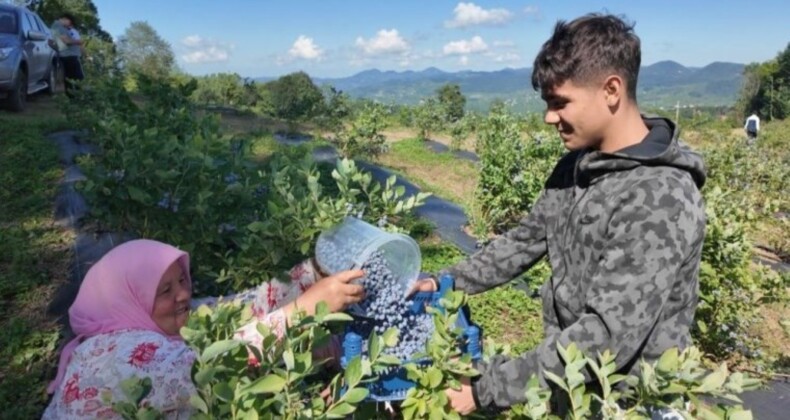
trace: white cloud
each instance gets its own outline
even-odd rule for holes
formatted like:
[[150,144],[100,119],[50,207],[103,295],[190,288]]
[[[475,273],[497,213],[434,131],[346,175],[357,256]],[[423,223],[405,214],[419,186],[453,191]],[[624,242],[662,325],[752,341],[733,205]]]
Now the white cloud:
[[475,36],[469,40],[463,40],[450,42],[443,46],[443,51],[444,55],[461,55],[485,52],[489,49],[487,45],[480,36]]
[[232,44],[228,44],[210,39],[205,39],[198,35],[190,35],[182,39],[181,43],[186,51],[181,55],[181,59],[186,63],[193,64],[228,61],[230,54],[234,47]]
[[466,55],[462,55],[459,59],[459,64],[464,65],[462,66],[467,66],[469,62],[469,57]]
[[493,60],[497,62],[517,62],[517,61],[521,60],[521,58],[518,54],[510,52],[506,52],[506,53],[494,56]]
[[194,48],[199,47],[203,41],[203,39],[198,35],[189,35],[182,40],[182,44],[187,47]]
[[410,48],[409,44],[402,38],[396,29],[389,30],[383,29],[377,32],[375,38],[365,39],[359,36],[356,40],[356,46],[362,50],[366,55],[398,54],[407,52]]
[[497,40],[493,42],[493,46],[495,47],[512,48],[516,46],[515,42],[511,40]]
[[303,35],[300,35],[293,44],[291,48],[288,52],[289,56],[296,59],[315,60],[320,60],[324,53],[314,42],[312,38],[307,37]]
[[460,28],[477,25],[501,25],[507,22],[513,18],[513,13],[506,9],[500,8],[486,10],[473,3],[467,3],[461,2],[454,8],[454,17],[452,20],[445,22],[445,26],[449,28]]
[[527,6],[523,9],[523,13],[528,16],[535,17],[539,17],[542,15],[538,6]]

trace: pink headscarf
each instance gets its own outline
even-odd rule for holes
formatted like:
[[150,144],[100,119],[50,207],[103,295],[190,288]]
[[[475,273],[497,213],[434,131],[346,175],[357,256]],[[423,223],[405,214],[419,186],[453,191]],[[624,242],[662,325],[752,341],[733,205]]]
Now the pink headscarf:
[[[162,277],[169,266],[178,261],[187,279],[191,283],[189,275],[189,255],[173,246],[151,240],[134,240],[122,244],[114,248],[92,266],[84,278],[75,301],[69,310],[69,319],[71,327],[76,336],[63,348],[60,358],[57,377],[49,385],[48,392],[52,394],[62,381],[73,351],[83,340],[95,335],[126,329],[141,329],[153,331],[168,336],[151,318],[157,288]],[[170,337],[181,338],[177,335]]]

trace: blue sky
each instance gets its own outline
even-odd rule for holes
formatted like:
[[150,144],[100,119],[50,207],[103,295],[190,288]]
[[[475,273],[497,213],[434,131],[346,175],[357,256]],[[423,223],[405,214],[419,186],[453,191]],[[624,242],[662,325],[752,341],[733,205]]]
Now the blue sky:
[[146,20],[173,48],[181,69],[196,75],[219,72],[235,72],[245,77],[276,76],[297,70],[321,77],[342,77],[370,68],[386,70],[419,70],[433,66],[449,71],[529,67],[542,42],[550,35],[554,23],[559,19],[569,20],[589,12],[607,12],[624,15],[636,23],[636,31],[642,41],[642,63],[647,64],[670,59],[688,66],[703,66],[714,61],[746,63],[771,59],[790,42],[790,4],[785,0],[765,0],[743,1],[720,0],[608,1],[516,1],[366,0],[293,0],[271,1],[241,0],[94,0],[103,27],[115,37],[120,36],[132,21]]

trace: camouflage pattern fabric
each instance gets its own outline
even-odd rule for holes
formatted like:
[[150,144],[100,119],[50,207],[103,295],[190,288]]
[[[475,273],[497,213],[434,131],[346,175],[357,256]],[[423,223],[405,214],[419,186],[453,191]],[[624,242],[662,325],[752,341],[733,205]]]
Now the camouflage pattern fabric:
[[546,387],[543,371],[549,370],[563,377],[564,370],[556,348],[558,342],[567,347],[573,341],[589,356],[608,349],[617,354],[616,362],[622,373],[635,372],[639,358],[655,361],[665,349],[676,346],[683,348],[691,343],[690,328],[698,298],[698,274],[705,229],[704,203],[699,190],[706,180],[702,158],[681,144],[673,122],[657,118],[644,120],[651,132],[642,142],[612,154],[591,151],[569,152],[556,165],[531,213],[515,228],[495,240],[479,252],[447,270],[456,277],[456,288],[471,294],[480,293],[504,284],[524,272],[547,254],[553,276],[541,287],[545,338],[538,347],[515,358],[497,356],[477,366],[482,375],[473,381],[475,397],[480,407],[506,407],[525,401],[525,385],[532,375],[537,375]]

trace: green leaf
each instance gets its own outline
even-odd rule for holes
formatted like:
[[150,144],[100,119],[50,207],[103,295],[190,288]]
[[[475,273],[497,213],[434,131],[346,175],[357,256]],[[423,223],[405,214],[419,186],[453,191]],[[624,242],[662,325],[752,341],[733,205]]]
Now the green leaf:
[[662,388],[661,393],[662,395],[673,394],[684,394],[688,389],[687,387],[682,384],[678,383],[671,383],[663,389]]
[[150,378],[146,377],[141,379],[135,376],[132,377],[120,382],[121,389],[125,396],[136,405],[137,405],[149,394],[152,387]]
[[156,420],[162,418],[161,414],[155,410],[149,407],[142,407],[137,410],[135,420]]
[[697,326],[699,329],[701,333],[706,334],[708,331],[707,325],[701,320],[698,320],[697,322]]
[[331,313],[326,315],[323,319],[324,322],[348,322],[353,321],[353,318],[349,315],[345,313],[339,312],[335,312],[337,313]]
[[368,395],[369,391],[364,388],[353,388],[348,391],[343,395],[342,399],[347,402],[351,404],[356,404],[364,400]]
[[677,347],[673,347],[665,351],[662,355],[658,361],[656,365],[656,369],[661,372],[673,372],[677,370],[679,365],[679,353]]
[[198,387],[202,387],[207,385],[214,377],[216,372],[216,368],[212,366],[203,366],[195,373],[195,382]]
[[700,385],[694,389],[696,392],[705,393],[721,388],[727,379],[728,373],[726,365],[722,363],[718,369],[706,376]]
[[346,386],[352,388],[356,386],[360,381],[362,377],[362,361],[360,356],[356,356],[351,360],[346,368],[344,377]]
[[247,394],[279,393],[284,387],[286,382],[284,378],[276,374],[269,374],[247,385],[240,387],[239,396]]
[[201,359],[203,362],[207,362],[227,352],[237,348],[245,344],[244,342],[237,340],[231,340],[223,340],[215,342],[210,345],[205,349],[201,355]]
[[291,371],[294,369],[295,363],[294,355],[293,350],[289,348],[284,351],[282,356],[286,367],[286,370]]
[[204,400],[197,394],[192,394],[190,397],[190,403],[192,407],[201,412],[207,414],[208,412],[208,408]]
[[328,417],[333,419],[344,418],[354,412],[356,408],[352,405],[345,402],[341,402],[336,405],[332,406],[326,413]]
[[374,362],[378,359],[381,349],[382,339],[373,332],[372,331],[368,341],[368,349],[369,359]]
[[388,328],[382,336],[385,346],[389,347],[393,347],[397,344],[399,337],[399,333],[398,329],[394,328]]
[[402,406],[402,414],[404,419],[409,420],[414,419],[416,415],[417,403],[418,402],[414,399],[410,400],[414,402],[410,405],[405,407]]
[[322,300],[317,303],[315,309],[315,317],[318,319],[322,319],[330,313],[328,305],[325,301]]
[[229,402],[233,400],[234,396],[234,392],[232,388],[225,382],[216,383],[212,388],[214,395],[218,397],[221,401]]
[[127,189],[129,195],[132,200],[142,203],[146,203],[150,201],[150,197],[147,193],[140,189],[136,187],[132,186],[128,186]]
[[430,388],[433,389],[438,388],[442,381],[444,377],[441,371],[437,368],[432,366],[427,371],[427,376]]
[[266,224],[263,222],[258,221],[250,223],[247,227],[247,229],[254,233],[263,232],[266,228]]
[[753,420],[752,412],[749,410],[738,409],[734,409],[728,412],[728,420]]
[[566,391],[566,392],[570,392],[567,385],[566,385],[564,380],[555,374],[549,371],[545,371],[544,376],[549,380],[553,382],[562,389]]
[[377,361],[377,363],[381,364],[390,365],[399,365],[401,364],[401,360],[397,357],[393,355],[380,355]]

